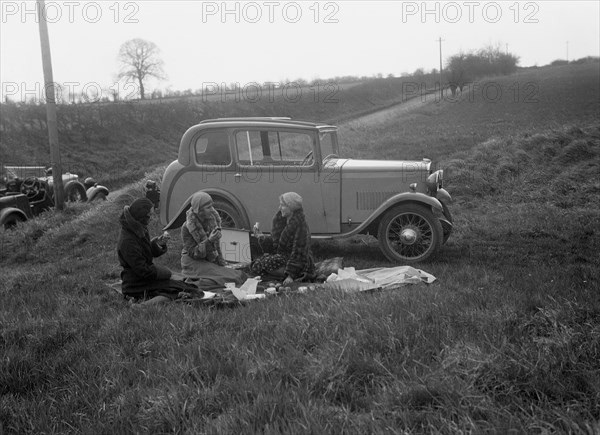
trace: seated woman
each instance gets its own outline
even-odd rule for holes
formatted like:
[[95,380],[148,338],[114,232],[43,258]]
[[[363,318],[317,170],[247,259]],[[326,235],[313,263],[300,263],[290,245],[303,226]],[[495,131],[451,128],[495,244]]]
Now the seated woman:
[[145,198],[134,200],[130,206],[125,206],[119,220],[121,228],[117,249],[119,262],[123,269],[121,275],[123,295],[131,297],[138,301],[149,303],[156,303],[169,301],[178,298],[181,292],[192,293],[197,296],[203,294],[193,285],[171,279],[172,273],[168,268],[153,264],[153,258],[161,256],[168,251],[165,236],[160,236],[150,239],[147,226],[150,221],[153,205],[151,201]]
[[284,284],[289,284],[294,281],[307,281],[313,278],[315,273],[314,262],[310,246],[311,234],[305,219],[301,196],[294,192],[288,192],[281,195],[279,211],[274,215],[271,235],[273,246],[273,253],[263,255],[252,264],[252,272],[259,274],[267,274],[275,278],[282,279]]
[[186,215],[186,220],[181,229],[181,235],[183,246],[181,257],[182,274],[186,277],[197,282],[199,287],[207,290],[224,288],[226,282],[235,282],[237,287],[242,284],[248,279],[244,272],[224,267],[227,263],[223,258],[220,246],[221,230],[221,220],[217,212],[214,208],[211,196],[204,192],[198,192],[191,198],[191,206]]

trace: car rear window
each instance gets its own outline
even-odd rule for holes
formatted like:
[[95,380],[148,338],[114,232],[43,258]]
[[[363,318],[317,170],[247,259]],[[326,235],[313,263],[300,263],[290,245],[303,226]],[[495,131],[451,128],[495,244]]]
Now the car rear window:
[[195,146],[196,163],[200,164],[217,165],[227,165],[231,163],[231,154],[229,149],[228,136],[226,130],[214,130],[203,133],[196,141]]

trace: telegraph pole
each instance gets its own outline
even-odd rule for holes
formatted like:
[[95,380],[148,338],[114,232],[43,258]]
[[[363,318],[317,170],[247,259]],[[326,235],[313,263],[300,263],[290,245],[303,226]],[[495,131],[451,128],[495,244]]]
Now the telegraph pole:
[[568,63],[569,59],[569,41],[566,41],[566,60]]
[[440,69],[439,67],[440,75],[440,101],[444,100],[443,99],[443,88],[442,75],[443,71],[442,62],[442,40],[440,36],[439,41],[439,57]]
[[43,69],[45,87],[44,85],[45,93],[47,120],[51,160],[53,183],[53,191],[55,206],[58,210],[64,210],[64,192],[62,178],[62,171],[58,138],[56,104],[49,39],[44,0],[36,0],[38,17]]

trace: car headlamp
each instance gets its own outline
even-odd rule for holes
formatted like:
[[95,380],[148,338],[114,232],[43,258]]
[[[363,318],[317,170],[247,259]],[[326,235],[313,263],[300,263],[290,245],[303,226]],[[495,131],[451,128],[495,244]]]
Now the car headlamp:
[[429,175],[426,181],[427,190],[430,195],[435,195],[438,190],[439,189],[443,188],[443,170],[438,170]]
[[427,190],[430,195],[434,195],[437,191],[438,187],[439,171],[437,171],[429,175],[426,181]]

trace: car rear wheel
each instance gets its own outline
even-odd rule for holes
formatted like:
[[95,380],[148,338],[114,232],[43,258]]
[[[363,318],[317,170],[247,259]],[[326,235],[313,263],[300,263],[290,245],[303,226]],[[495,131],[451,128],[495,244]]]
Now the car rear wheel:
[[427,207],[415,204],[396,206],[385,213],[379,225],[378,234],[378,240],[382,251],[391,262],[406,264],[423,261],[436,254],[442,244],[443,234],[441,223]]
[[83,202],[87,200],[85,188],[80,184],[70,184],[65,190],[65,196],[67,201],[72,202]]
[[223,228],[236,228],[240,229],[245,228],[249,228],[249,225],[235,207],[224,201],[217,200],[213,202],[213,206],[218,213],[221,218]]

